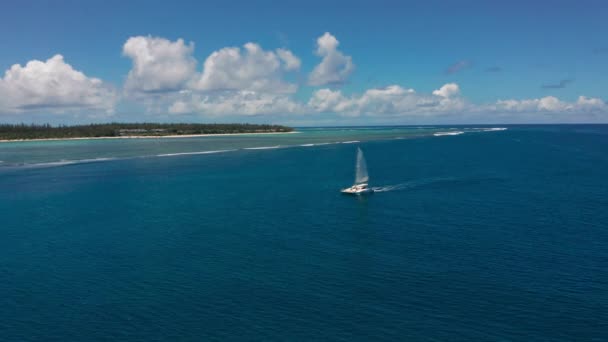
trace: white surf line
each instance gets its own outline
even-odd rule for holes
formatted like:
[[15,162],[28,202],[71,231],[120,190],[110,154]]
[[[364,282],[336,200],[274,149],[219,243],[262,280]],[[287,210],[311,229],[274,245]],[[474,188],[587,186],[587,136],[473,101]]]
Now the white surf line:
[[237,151],[237,149],[229,149],[227,150],[216,150],[206,151],[188,152],[168,153],[155,155],[155,157],[171,157],[175,156],[192,155],[196,155],[211,154],[227,152]]
[[296,145],[290,145],[284,147],[292,146],[309,147],[323,146],[325,145],[338,144],[335,142],[326,142],[322,143],[312,143]]
[[273,149],[277,149],[283,147],[280,145],[276,145],[274,146],[270,146],[254,147],[242,148],[245,150],[260,150]]
[[436,136],[452,136],[464,134],[466,132],[460,131],[457,131],[453,132],[437,132],[432,135]]
[[477,127],[475,128],[470,128],[470,132],[486,132],[503,131],[509,129],[505,127],[501,127],[481,128]]
[[100,157],[102,158],[94,158],[75,160],[62,160],[49,162],[29,163],[23,163],[12,165],[9,164],[9,167],[12,166],[16,168],[42,168],[63,166],[79,164],[83,164],[100,162],[116,160],[120,158]]

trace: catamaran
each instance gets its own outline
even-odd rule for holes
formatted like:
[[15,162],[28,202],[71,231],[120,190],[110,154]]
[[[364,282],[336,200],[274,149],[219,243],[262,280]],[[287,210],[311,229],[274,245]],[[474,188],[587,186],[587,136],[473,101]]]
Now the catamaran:
[[342,193],[348,194],[359,195],[364,194],[373,193],[373,189],[368,187],[367,181],[368,183],[369,178],[367,170],[367,166],[362,150],[359,148],[357,148],[357,158],[355,170],[356,170],[355,180],[355,184],[348,188],[341,190]]

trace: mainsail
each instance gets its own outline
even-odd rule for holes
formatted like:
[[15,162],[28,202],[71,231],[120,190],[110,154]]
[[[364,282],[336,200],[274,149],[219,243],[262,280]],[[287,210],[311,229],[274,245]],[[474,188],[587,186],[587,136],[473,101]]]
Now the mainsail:
[[355,184],[360,184],[367,183],[369,179],[368,175],[367,166],[362,150],[358,148],[357,156],[356,169],[356,173]]

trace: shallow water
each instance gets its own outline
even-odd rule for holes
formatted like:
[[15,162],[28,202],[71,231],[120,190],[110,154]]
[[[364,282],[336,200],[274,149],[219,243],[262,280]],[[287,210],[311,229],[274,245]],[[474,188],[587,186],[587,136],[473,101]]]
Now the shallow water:
[[[5,340],[253,340],[605,340],[608,320],[608,212],[608,126],[510,126],[504,131],[484,131],[468,127],[301,129],[302,133],[270,136],[32,142],[0,144],[0,234],[0,330]],[[378,193],[360,198],[341,195],[339,189],[352,184],[357,145],[365,151],[372,185]],[[433,136],[438,132],[464,132],[464,134]]]

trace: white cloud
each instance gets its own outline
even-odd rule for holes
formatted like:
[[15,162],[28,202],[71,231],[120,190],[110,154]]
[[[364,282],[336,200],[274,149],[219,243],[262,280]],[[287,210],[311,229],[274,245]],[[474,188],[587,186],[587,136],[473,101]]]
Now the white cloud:
[[301,62],[299,58],[294,55],[291,51],[284,49],[279,48],[276,51],[277,54],[285,64],[284,68],[286,69],[284,70],[297,70],[301,67]]
[[547,111],[563,111],[568,109],[569,105],[552,96],[548,96],[540,99],[538,103],[538,109],[542,111],[542,110]]
[[603,100],[596,98],[591,98],[584,96],[580,96],[576,102],[565,102],[553,96],[548,96],[538,99],[532,99],[516,100],[512,99],[508,100],[498,100],[495,105],[490,106],[487,108],[480,106],[478,107],[488,110],[502,112],[551,112],[555,113],[574,112],[579,112],[600,111],[608,109],[605,102]]
[[346,97],[339,90],[321,89],[315,92],[308,103],[309,108],[317,112],[334,112],[352,116],[367,115],[371,116],[394,115],[411,115],[435,113],[447,113],[461,111],[465,106],[464,101],[456,96],[458,88],[457,84],[449,84],[444,86],[438,91],[443,95],[426,95],[416,93],[414,89],[407,89],[397,85],[392,85],[384,88],[368,89],[363,94]]
[[263,50],[257,43],[246,43],[242,50],[238,47],[227,47],[214,52],[206,59],[203,71],[199,78],[192,83],[191,88],[198,90],[206,91],[223,90],[242,90],[272,93],[294,93],[297,89],[297,85],[283,81],[284,71],[297,70],[300,66],[301,62],[291,51],[277,48],[276,52]]
[[444,85],[439,89],[433,91],[432,94],[438,96],[446,98],[449,98],[460,94],[460,89],[457,83],[449,83]]
[[192,55],[194,48],[194,43],[190,42],[187,46],[181,38],[174,42],[163,38],[154,37],[148,36],[136,36],[128,39],[123,46],[123,54],[132,59],[133,65],[128,75],[125,85],[125,89],[130,92],[165,92],[178,90],[182,89],[185,85],[195,73],[196,65],[196,61]]
[[496,111],[511,111],[515,112],[530,111],[535,111],[538,109],[538,105],[539,99],[535,99],[515,100],[511,99],[509,100],[498,100],[495,106],[490,106],[487,110]]
[[295,102],[288,96],[284,94],[275,94],[244,90],[242,91],[227,91],[210,94],[202,94],[194,93],[176,101],[169,107],[169,113],[174,114],[197,113],[204,115],[215,116],[245,115],[244,116],[256,115],[283,114],[297,113],[302,112],[303,108],[301,104]]
[[343,110],[341,107],[348,105],[348,100],[343,96],[341,91],[337,90],[336,91],[329,89],[321,89],[314,92],[312,96],[308,102],[308,107],[312,110],[318,112],[338,112]]
[[58,54],[44,62],[36,60],[29,61],[25,66],[16,64],[6,71],[4,76],[0,81],[0,110],[8,112],[19,112],[41,110],[59,113],[76,110],[87,110],[102,111],[108,113],[112,112],[117,99],[117,95],[114,89],[97,78],[88,77],[65,62],[63,56]]
[[139,36],[130,38],[124,45],[122,53],[133,59],[133,67],[124,86],[128,93],[137,95],[130,98],[142,103],[148,112],[157,114],[167,110],[172,114],[187,113],[203,113],[207,115],[252,115],[293,111],[298,106],[285,95],[295,93],[298,85],[285,81],[286,73],[298,70],[301,65],[301,60],[289,50],[281,49],[268,52],[255,43],[248,43],[241,47],[226,47],[211,53],[206,59],[200,73],[195,70],[197,62],[192,55],[194,48],[193,42],[187,45],[180,39],[174,42],[161,38]]
[[499,100],[492,104],[480,104],[471,107],[467,112],[475,116],[477,122],[486,122],[490,120],[505,122],[520,123],[532,122],[537,123],[553,123],[557,122],[566,123],[589,122],[606,122],[608,119],[608,106],[602,99],[583,96],[579,96],[577,100],[571,102],[562,100],[552,96],[530,99],[517,99]]
[[322,58],[322,61],[313,70],[309,76],[309,85],[318,86],[332,84],[337,84],[345,82],[354,70],[354,65],[351,56],[347,56],[338,50],[339,42],[334,36],[327,32],[325,34],[317,39],[317,47],[316,54]]
[[596,98],[591,98],[584,96],[579,96],[576,103],[577,107],[581,110],[588,111],[593,111],[604,110],[608,109],[606,104],[603,100]]

